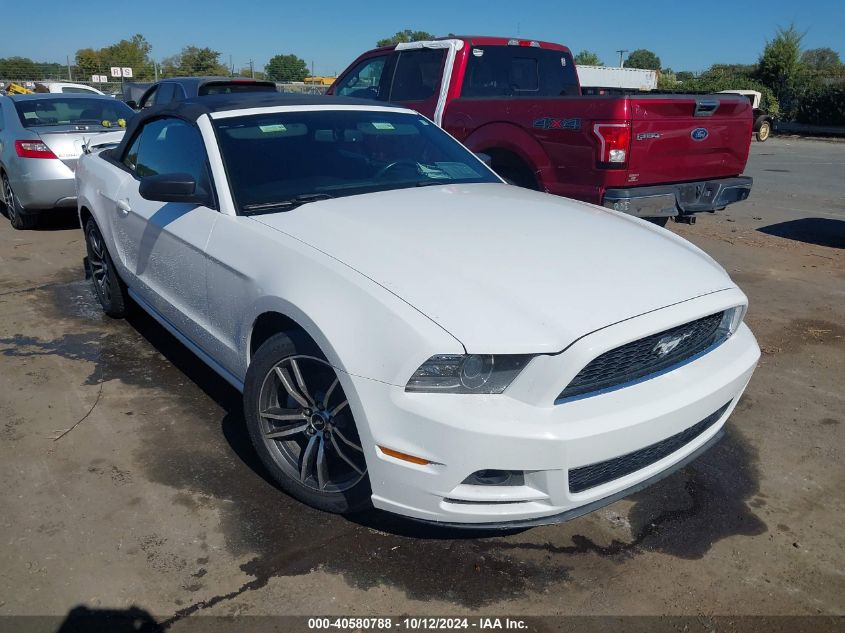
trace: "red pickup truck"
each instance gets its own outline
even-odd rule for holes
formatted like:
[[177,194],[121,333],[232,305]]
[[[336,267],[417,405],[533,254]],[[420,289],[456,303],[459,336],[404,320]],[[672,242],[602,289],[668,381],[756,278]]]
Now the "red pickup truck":
[[696,212],[717,210],[748,197],[753,179],[742,174],[748,157],[753,113],[746,98],[724,94],[702,95],[676,95],[582,96],[574,60],[568,48],[557,44],[529,40],[486,37],[451,37],[374,49],[361,55],[333,84],[327,93],[393,102],[420,111],[474,151],[490,155],[492,168],[515,184],[602,205],[665,224],[669,217],[692,223]]

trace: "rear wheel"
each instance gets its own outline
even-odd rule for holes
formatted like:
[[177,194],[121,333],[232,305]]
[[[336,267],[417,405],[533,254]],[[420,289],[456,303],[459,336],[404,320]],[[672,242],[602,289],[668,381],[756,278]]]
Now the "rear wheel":
[[669,218],[667,217],[648,217],[644,219],[650,222],[659,226],[664,227],[667,225]]
[[8,178],[6,174],[2,174],[2,183],[5,203],[6,213],[11,225],[16,229],[21,230],[33,229],[37,225],[38,217],[36,213],[25,213],[18,201],[14,193]]
[[763,121],[760,126],[756,133],[756,137],[759,142],[764,142],[770,137],[771,131],[771,123],[768,121]]
[[527,164],[513,154],[494,150],[487,150],[491,158],[491,168],[503,179],[509,184],[533,190],[541,190],[535,173]]
[[313,343],[303,336],[280,333],[272,337],[258,349],[248,370],[244,390],[245,417],[252,442],[263,463],[279,486],[293,497],[321,510],[337,513],[355,512],[369,507],[371,493],[364,452],[353,415],[336,372]]
[[129,300],[126,286],[119,276],[108,252],[102,235],[93,218],[89,218],[85,226],[86,247],[92,283],[95,294],[104,312],[109,316],[116,318],[121,318],[125,315]]

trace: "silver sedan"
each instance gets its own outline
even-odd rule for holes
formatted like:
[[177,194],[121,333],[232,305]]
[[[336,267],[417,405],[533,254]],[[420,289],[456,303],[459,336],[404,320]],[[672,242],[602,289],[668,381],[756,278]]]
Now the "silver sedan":
[[76,189],[74,175],[77,161],[83,150],[83,145],[92,141],[94,136],[122,129],[134,113],[127,105],[107,96],[65,94],[28,94],[22,95],[0,96],[0,200],[12,225],[18,229],[33,228],[37,222],[39,213],[48,209],[63,208],[76,208]]

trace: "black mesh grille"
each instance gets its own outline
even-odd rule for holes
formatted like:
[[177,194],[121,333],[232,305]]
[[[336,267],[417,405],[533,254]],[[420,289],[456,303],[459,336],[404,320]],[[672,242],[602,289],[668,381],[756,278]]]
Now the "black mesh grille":
[[683,447],[701,434],[718,421],[729,406],[730,402],[715,412],[696,424],[677,434],[634,452],[602,462],[576,468],[569,471],[569,490],[574,493],[583,491],[617,479],[641,469],[660,460]]
[[[604,353],[596,358],[583,368],[559,395],[558,399],[568,398],[622,385],[657,373],[678,364],[715,344],[723,334],[719,327],[724,313],[720,312],[638,340]],[[658,355],[658,345],[662,340],[671,341],[678,337],[683,337],[676,347],[662,357]]]

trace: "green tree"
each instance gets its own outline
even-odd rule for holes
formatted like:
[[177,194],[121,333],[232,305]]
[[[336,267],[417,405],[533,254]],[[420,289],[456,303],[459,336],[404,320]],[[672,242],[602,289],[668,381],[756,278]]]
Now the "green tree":
[[98,49],[86,48],[78,50],[76,54],[77,73],[85,80],[89,74],[108,74],[109,68],[115,66],[133,68],[133,79],[151,79],[154,75],[154,68],[150,56],[152,47],[142,34],[137,34],[128,39],[124,39],[114,44]]
[[653,70],[659,70],[661,66],[660,58],[652,51],[645,49],[637,49],[630,53],[624,63],[624,67],[631,68],[635,68]]
[[277,54],[270,59],[265,67],[265,74],[268,79],[279,82],[291,82],[302,81],[310,74],[306,62],[294,54]]
[[657,87],[661,90],[673,90],[679,87],[680,83],[675,72],[670,68],[659,70],[657,81]]
[[758,64],[758,77],[763,83],[771,88],[783,107],[793,100],[798,86],[801,81],[802,67],[800,58],[801,46],[804,34],[798,31],[794,24],[786,28],[779,27],[774,39],[767,42]]
[[695,78],[695,74],[690,71],[678,71],[676,74],[676,80],[681,83],[693,80]]
[[220,53],[207,47],[185,46],[179,54],[166,58],[162,61],[161,68],[163,76],[226,76],[230,75],[230,69],[220,63]]
[[405,43],[417,41],[430,40],[435,38],[435,36],[425,31],[414,31],[410,29],[408,29],[397,32],[394,36],[376,41],[378,47],[394,45],[400,43]]
[[104,72],[108,73],[108,68],[104,68],[99,52],[91,48],[86,48],[77,50],[75,58],[76,74],[80,79],[85,79],[94,74],[100,74]]
[[585,65],[602,66],[604,65],[596,53],[588,50],[582,50],[575,55],[574,58],[576,65]]
[[7,80],[22,80],[41,79],[41,74],[38,64],[29,58],[15,56],[7,58],[0,58],[0,78]]
[[828,72],[840,70],[842,65],[839,54],[831,48],[825,47],[820,48],[810,49],[804,51],[801,56],[801,63],[809,69],[819,72]]

